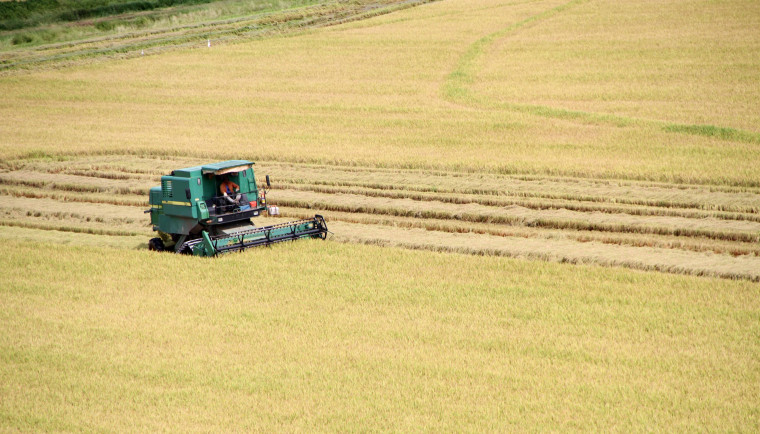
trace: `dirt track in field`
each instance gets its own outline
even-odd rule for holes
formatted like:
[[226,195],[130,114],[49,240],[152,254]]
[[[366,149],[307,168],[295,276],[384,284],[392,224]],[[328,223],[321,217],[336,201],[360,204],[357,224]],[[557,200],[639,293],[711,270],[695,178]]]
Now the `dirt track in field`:
[[[255,222],[260,225],[315,214],[325,215],[334,240],[442,251],[533,258],[555,261],[621,266],[639,269],[756,280],[760,280],[760,190],[751,188],[653,183],[629,181],[444,172],[358,167],[341,167],[259,162],[255,167],[258,178],[270,173],[273,183],[268,195],[270,204],[278,204],[283,215],[280,219],[265,217]],[[97,237],[123,237],[138,249],[153,235],[143,210],[147,208],[147,189],[159,184],[161,174],[203,162],[177,158],[147,158],[113,155],[109,156],[77,156],[65,160],[31,159],[8,161],[0,169],[0,214],[4,228],[0,236],[61,240],[66,238],[48,232],[88,234]]]

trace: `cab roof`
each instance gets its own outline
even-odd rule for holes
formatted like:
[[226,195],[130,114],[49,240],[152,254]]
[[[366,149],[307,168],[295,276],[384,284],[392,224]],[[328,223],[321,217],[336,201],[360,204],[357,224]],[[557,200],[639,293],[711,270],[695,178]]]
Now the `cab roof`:
[[226,173],[236,172],[248,169],[250,167],[255,163],[247,160],[229,160],[225,161],[216,163],[208,164],[201,166],[202,172],[204,174],[212,173],[216,175],[220,175]]
[[172,172],[172,176],[185,177],[191,177],[209,174],[216,175],[220,175],[238,172],[246,170],[256,163],[246,160],[229,160],[226,161],[179,169]]

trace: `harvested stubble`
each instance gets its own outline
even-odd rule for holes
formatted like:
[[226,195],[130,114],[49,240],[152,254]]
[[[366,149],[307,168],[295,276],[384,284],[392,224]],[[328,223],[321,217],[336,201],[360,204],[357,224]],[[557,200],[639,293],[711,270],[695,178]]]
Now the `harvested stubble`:
[[27,188],[10,187],[4,188],[0,187],[0,195],[4,195],[19,198],[49,198],[64,202],[97,203],[138,207],[147,207],[147,198],[137,199],[135,196],[121,197],[117,195],[102,193],[90,193],[86,194],[68,193],[61,193],[51,190],[31,190]]
[[[405,228],[418,228],[427,230],[454,233],[462,233],[485,234],[506,237],[561,239],[570,239],[582,242],[598,242],[606,244],[617,244],[638,247],[654,247],[664,249],[679,249],[697,252],[711,252],[719,254],[729,254],[733,256],[746,255],[760,256],[760,243],[743,243],[710,239],[698,239],[678,236],[646,235],[631,233],[602,233],[591,231],[565,230],[498,225],[447,220],[384,216],[365,214],[349,213],[334,211],[327,214],[327,221],[341,221],[351,223],[378,225]],[[298,208],[287,208],[287,211],[281,211],[282,216],[301,219],[313,216],[314,210]]]
[[[75,174],[60,172],[44,172],[25,170],[17,170],[10,173],[0,173],[0,185],[23,185],[38,188],[44,188],[56,190],[87,193],[111,193],[140,195],[144,196],[148,194],[148,186],[155,176],[144,175],[139,178],[116,178],[107,173],[105,177],[89,175],[85,173]],[[92,173],[99,173],[94,169]]]
[[[603,203],[613,207],[632,205],[638,208],[647,207],[663,209],[660,213],[667,213],[667,208],[690,210],[723,211],[725,216],[749,214],[760,214],[760,190],[716,185],[692,185],[578,178],[483,174],[420,170],[407,170],[313,165],[269,162],[264,161],[257,166],[258,172],[273,173],[275,184],[300,184],[317,188],[321,186],[401,191],[407,194],[418,193],[463,195],[467,197],[486,196],[483,200],[499,200],[499,197],[554,200],[579,206],[584,203],[599,204],[599,210],[605,210]],[[147,182],[175,168],[201,164],[203,159],[164,158],[160,159],[132,157],[132,161],[112,155],[108,156],[83,156],[61,162],[22,159],[9,161],[6,170],[78,175],[88,177],[112,179],[139,179]],[[80,177],[79,181],[94,184],[103,182]],[[61,178],[47,177],[52,180]]]
[[483,174],[431,171],[387,170],[365,168],[359,171],[354,168],[309,166],[264,163],[263,168],[278,174],[274,181],[299,184],[370,188],[384,190],[402,190],[426,193],[447,193],[471,195],[518,197],[643,206],[662,208],[679,208],[760,214],[760,190],[756,189],[709,185],[697,185],[639,182],[623,180],[602,180],[587,178],[578,178]]
[[[291,163],[261,162],[255,167],[260,177],[270,172],[274,183],[269,193],[270,202],[280,205],[284,215],[305,218],[317,213],[325,215],[338,239],[469,253],[535,257],[563,261],[596,263],[695,274],[708,274],[755,279],[753,260],[732,258],[739,256],[759,257],[760,225],[757,221],[760,195],[750,189],[718,188],[707,186],[547,177],[493,175],[450,172],[309,165]],[[148,237],[147,219],[139,209],[147,206],[147,190],[158,183],[158,175],[175,168],[203,163],[201,159],[164,157],[157,159],[112,155],[95,155],[48,159],[24,159],[7,162],[0,176],[0,191],[8,204],[22,210],[48,209],[41,216],[26,216],[16,211],[7,213],[10,225],[120,235],[143,233]],[[87,221],[77,217],[67,223],[60,210],[80,215],[88,212],[104,221]],[[467,246],[451,234],[466,234]],[[415,234],[416,243],[407,242],[409,233]],[[257,220],[262,226],[278,219]],[[365,227],[377,227],[378,231],[365,231]],[[716,254],[714,263],[705,260]],[[692,204],[682,209],[675,204]]]
[[517,206],[507,207],[492,207],[471,203],[460,205],[434,201],[424,202],[411,199],[385,199],[352,194],[332,195],[294,190],[277,190],[273,197],[282,204],[295,207],[345,212],[383,214],[395,216],[460,220],[479,223],[488,223],[550,228],[598,231],[701,237],[733,241],[756,242],[760,239],[760,223],[748,221],[724,220],[713,218],[692,219],[677,217],[655,217],[620,214],[584,213],[562,209],[544,210],[533,210]]
[[357,194],[371,197],[404,198],[422,201],[434,201],[457,204],[468,204],[473,203],[488,206],[506,207],[511,206],[518,206],[536,210],[553,209],[564,209],[583,212],[600,212],[612,214],[623,214],[647,216],[660,216],[694,218],[706,218],[711,217],[728,220],[742,220],[760,222],[760,214],[680,209],[671,206],[663,207],[634,205],[600,204],[595,199],[587,203],[582,199],[556,199],[552,198],[530,199],[515,198],[508,195],[496,197],[474,193],[455,192],[447,193],[419,193],[405,187],[389,188],[357,187],[340,187],[297,183],[284,181],[288,189],[332,194],[336,193]]
[[434,236],[424,229],[403,229],[370,225],[336,222],[331,224],[330,230],[337,234],[335,238],[340,241],[403,247],[415,249],[493,256],[503,256],[538,259],[550,261],[576,263],[591,263],[609,266],[619,266],[636,269],[696,275],[718,276],[724,278],[760,281],[760,256],[746,256],[716,255],[710,252],[706,253],[681,250],[606,244],[594,242],[578,242],[570,239],[560,240],[547,240],[461,233],[436,232]]

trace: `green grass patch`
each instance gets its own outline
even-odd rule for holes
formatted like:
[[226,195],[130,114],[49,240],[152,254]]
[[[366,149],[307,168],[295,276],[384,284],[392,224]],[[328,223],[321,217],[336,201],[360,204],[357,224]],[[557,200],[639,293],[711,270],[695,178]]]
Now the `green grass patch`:
[[713,125],[681,125],[671,124],[663,127],[663,130],[669,132],[696,135],[708,137],[714,137],[723,140],[729,140],[760,144],[760,134],[733,128],[715,126]]
[[34,26],[102,17],[133,12],[149,11],[157,9],[211,3],[216,0],[122,0],[87,0],[83,1],[71,0],[29,0],[18,2],[14,1],[0,2],[0,30],[12,30]]

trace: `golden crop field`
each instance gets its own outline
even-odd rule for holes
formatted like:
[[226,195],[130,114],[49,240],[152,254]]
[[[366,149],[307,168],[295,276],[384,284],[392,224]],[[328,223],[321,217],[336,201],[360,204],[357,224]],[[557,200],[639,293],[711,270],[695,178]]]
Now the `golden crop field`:
[[[272,13],[204,23],[208,36],[186,22],[123,36],[0,50],[0,168],[0,304],[0,429],[40,431],[283,431],[583,431],[722,430],[755,432],[760,429],[760,80],[760,3],[754,1],[452,0],[383,2],[327,1]],[[280,206],[282,216],[256,218],[257,226],[323,214],[331,232],[327,240],[291,243],[208,259],[149,252],[148,190],[174,169],[229,159],[251,159],[259,181],[270,174],[269,202]],[[187,18],[207,16],[201,7]]]
[[615,269],[500,258],[433,253],[309,240],[225,256],[211,263],[203,258],[87,246],[81,238],[94,235],[74,234],[75,247],[6,240],[2,320],[0,379],[0,420],[4,428],[41,431],[242,431],[359,431],[643,430],[647,429],[753,431],[757,424],[758,293],[756,284]]

